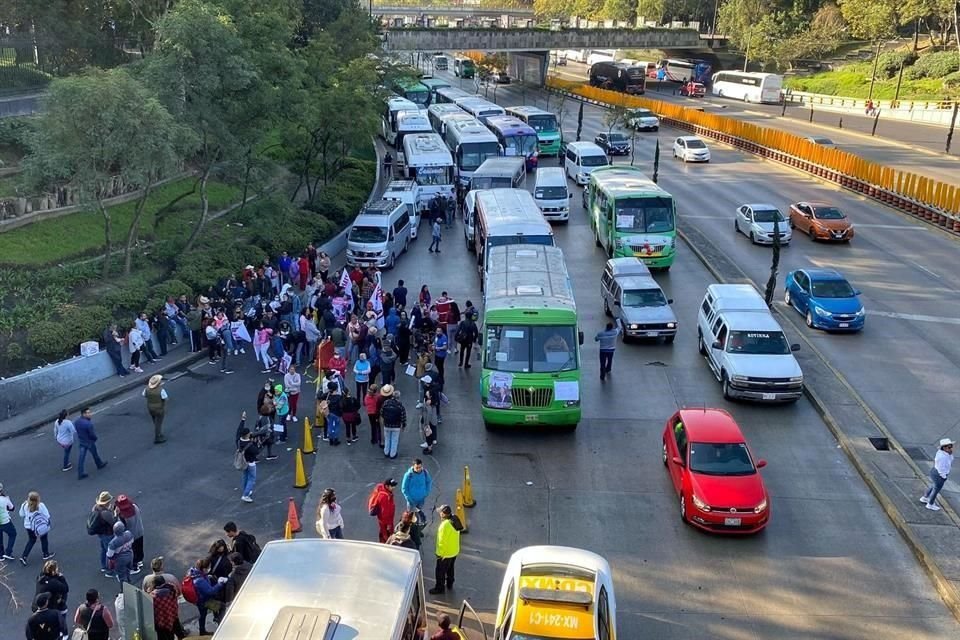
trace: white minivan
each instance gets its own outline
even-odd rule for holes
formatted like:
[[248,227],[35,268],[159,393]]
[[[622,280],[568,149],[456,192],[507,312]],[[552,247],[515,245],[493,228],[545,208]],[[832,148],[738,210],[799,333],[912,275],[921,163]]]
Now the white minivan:
[[569,200],[572,196],[568,189],[566,177],[562,168],[558,167],[539,167],[536,171],[534,198],[544,217],[549,221],[558,221],[567,222],[569,218]]
[[410,215],[405,204],[397,200],[380,200],[366,206],[356,218],[349,232],[347,239],[346,261],[349,266],[373,266],[391,268],[395,265],[397,257],[407,250],[410,239]]
[[568,143],[566,147],[564,166],[566,174],[578,184],[583,185],[588,184],[590,174],[595,168],[608,165],[609,161],[605,152],[602,148],[593,142],[581,141]]
[[382,197],[386,200],[396,200],[406,204],[410,217],[410,223],[411,239],[416,239],[420,222],[420,211],[416,204],[416,182],[413,180],[392,180],[387,185]]

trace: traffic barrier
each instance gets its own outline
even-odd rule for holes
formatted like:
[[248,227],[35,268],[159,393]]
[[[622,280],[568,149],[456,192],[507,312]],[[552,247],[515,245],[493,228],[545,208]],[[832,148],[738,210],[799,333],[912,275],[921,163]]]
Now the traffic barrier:
[[294,539],[294,534],[292,530],[291,525],[288,520],[285,525],[284,532],[284,539],[289,540]]
[[464,470],[464,477],[462,493],[465,508],[472,508],[477,505],[473,496],[472,485],[469,467],[465,465]]
[[949,231],[957,230],[960,219],[960,186],[948,184],[874,163],[841,149],[824,147],[802,137],[729,117],[708,113],[676,104],[604,90],[579,83],[548,78],[547,86],[550,90],[593,104],[600,104],[605,107],[645,107],[657,113],[665,124],[722,142],[760,156],[778,161],[872,198],[911,214]]
[[315,453],[314,440],[310,423],[309,418],[305,417],[304,419],[303,436],[303,445],[302,452],[306,455],[311,455]]
[[455,504],[455,512],[463,527],[460,533],[465,534],[469,533],[469,526],[465,508],[464,507],[463,495],[462,491],[459,487],[456,491]]
[[292,532],[297,533],[301,532],[302,530],[301,524],[298,516],[296,507],[293,496],[288,499],[288,506],[287,525],[291,528]]
[[305,488],[309,485],[309,481],[305,474],[302,450],[298,448],[295,455],[295,463],[296,461],[294,488]]

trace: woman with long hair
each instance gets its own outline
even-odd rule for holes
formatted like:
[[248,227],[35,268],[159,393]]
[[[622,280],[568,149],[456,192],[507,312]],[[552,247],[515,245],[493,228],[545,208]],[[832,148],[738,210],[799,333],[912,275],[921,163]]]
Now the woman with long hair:
[[318,508],[317,515],[316,528],[318,533],[322,538],[331,539],[343,539],[343,520],[340,506],[337,502],[335,490],[331,488],[328,488],[323,491]]
[[51,528],[51,521],[49,511],[40,498],[40,493],[31,490],[19,510],[19,515],[23,520],[24,528],[28,535],[28,540],[20,557],[20,563],[26,567],[28,558],[39,537],[44,561],[54,558],[55,553],[49,551],[48,540],[48,534]]
[[58,418],[55,422],[55,438],[57,442],[63,449],[63,456],[62,471],[69,471],[73,468],[70,459],[71,452],[76,436],[76,430],[74,424],[68,418],[69,413],[65,409],[60,411]]

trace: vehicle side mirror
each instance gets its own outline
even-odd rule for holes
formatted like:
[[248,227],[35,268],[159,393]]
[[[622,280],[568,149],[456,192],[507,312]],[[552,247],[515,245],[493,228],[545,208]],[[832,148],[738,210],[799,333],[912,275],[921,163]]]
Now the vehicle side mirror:
[[581,346],[584,344],[584,332],[579,330],[578,335],[578,341]]
[[853,295],[857,296],[861,295],[861,291],[858,289],[854,289],[853,291]]
[[795,343],[791,345],[791,351],[793,352],[797,352],[801,349],[800,344],[796,343]]
[[622,302],[618,299],[616,300],[614,300],[615,307],[616,306],[622,306],[621,303]]
[[718,340],[717,340],[713,342],[712,347],[714,349],[722,349],[722,345],[720,341]]
[[685,466],[681,458],[677,456],[672,457],[672,462],[677,465],[682,466],[680,467]]
[[673,304],[674,302],[674,300],[672,299],[667,299],[667,303],[669,304]]
[[756,464],[756,468],[759,469],[763,468],[767,465],[767,461],[764,459],[759,459]]

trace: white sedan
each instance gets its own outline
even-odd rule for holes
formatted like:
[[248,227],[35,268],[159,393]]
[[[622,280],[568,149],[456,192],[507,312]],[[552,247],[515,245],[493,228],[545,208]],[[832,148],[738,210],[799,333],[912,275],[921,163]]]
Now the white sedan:
[[702,140],[695,136],[681,136],[676,139],[673,145],[673,156],[686,162],[690,161],[701,162],[709,162],[711,157],[710,150]]
[[777,226],[781,245],[788,245],[792,239],[792,232],[788,221],[785,217],[773,204],[746,204],[741,206],[736,210],[735,221],[735,230],[749,237],[752,243],[772,245],[775,221]]

